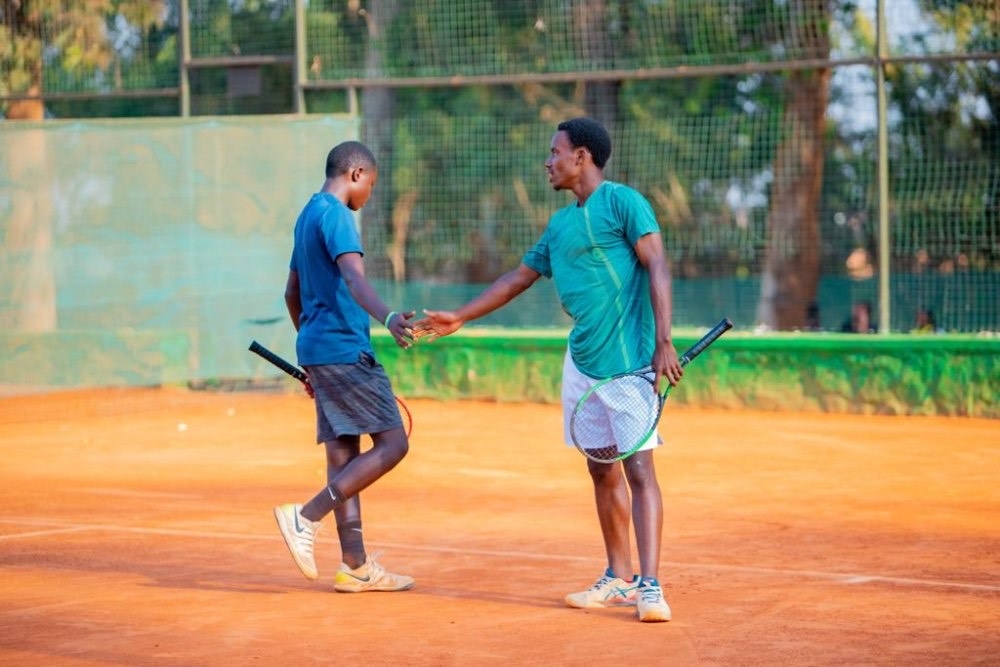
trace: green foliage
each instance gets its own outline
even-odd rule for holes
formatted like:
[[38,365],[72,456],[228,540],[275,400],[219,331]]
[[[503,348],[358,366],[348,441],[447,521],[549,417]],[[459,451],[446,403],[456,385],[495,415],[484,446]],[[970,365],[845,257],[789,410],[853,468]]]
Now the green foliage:
[[193,57],[203,57],[241,55],[290,55],[294,48],[294,5],[289,0],[247,0],[243,1],[217,0],[191,0],[191,51]]
[[[352,76],[433,77],[584,72],[772,62],[812,56],[830,40],[838,58],[873,54],[875,35],[870,2],[811,0],[412,0],[378,4],[379,9],[396,8],[373,40],[373,2],[358,0],[310,0],[306,6],[306,79],[332,83]],[[563,198],[549,189],[541,169],[555,122],[571,115],[592,112],[594,84],[521,82],[514,84],[396,88],[391,131],[394,148],[387,215],[402,197],[416,197],[409,219],[408,268],[416,275],[462,281],[484,247],[504,264],[513,263]],[[699,76],[674,68],[665,77],[617,82],[603,103],[614,110],[615,152],[608,175],[637,185],[653,202],[672,257],[682,277],[757,276],[762,267],[776,150],[783,140],[787,72]],[[1000,270],[1000,71],[996,59],[896,64],[888,68],[893,269],[971,276]],[[0,95],[26,92],[33,84],[50,93],[110,93],[177,88],[179,0],[26,0],[0,8]],[[831,98],[847,112],[828,115],[819,219],[822,233],[822,272],[844,275],[846,256],[857,247],[877,255],[876,147],[873,69],[837,67]],[[190,0],[192,57],[294,54],[293,0]],[[900,16],[902,4],[885,0],[894,55],[997,52],[1000,47],[1000,17],[995,0],[917,0],[920,16]],[[292,110],[292,68],[283,64],[262,67],[260,95],[233,96],[224,66],[189,71],[194,114],[286,113]],[[57,117],[175,115],[177,97],[52,99],[46,106]],[[310,112],[346,112],[350,97],[338,91],[307,93]],[[803,39],[809,11],[831,7],[827,35]],[[971,279],[953,292],[973,299],[982,284]]]
[[[908,262],[916,262],[920,270],[1000,270],[1000,75],[996,60],[903,65],[890,68],[888,78],[890,96],[893,107],[893,156],[898,166],[892,175],[899,225],[897,252]],[[929,20],[924,31],[915,33],[905,40],[902,48],[918,52],[931,50],[942,34],[950,35],[958,52],[996,49],[1000,39],[1000,12],[995,4],[976,0],[923,0]]]
[[[7,6],[8,15],[0,12],[7,30],[0,31],[0,94],[22,93],[33,89],[39,92],[51,90],[121,89],[131,87],[124,75],[134,64],[152,56],[137,49],[137,43],[144,36],[163,27],[166,17],[166,8],[163,0],[25,0]],[[164,82],[150,80],[154,87],[163,86]]]

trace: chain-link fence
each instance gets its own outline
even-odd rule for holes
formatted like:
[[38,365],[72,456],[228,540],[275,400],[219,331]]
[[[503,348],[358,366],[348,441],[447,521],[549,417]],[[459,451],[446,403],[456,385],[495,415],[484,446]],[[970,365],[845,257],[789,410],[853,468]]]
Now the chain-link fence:
[[[630,0],[329,0],[325,2],[169,0],[128,0],[108,5],[83,0],[24,0],[0,5],[0,100],[9,119],[352,113],[383,164],[376,196],[365,212],[370,274],[402,283],[483,284],[515,264],[565,198],[549,191],[541,166],[556,122],[574,115],[596,115],[612,129],[615,146],[608,177],[636,185],[657,211],[676,276],[678,318],[701,324],[723,309],[747,324],[839,330],[854,302],[871,302],[882,330],[909,331],[921,310],[937,318],[930,328],[954,331],[1000,330],[1000,10],[995,0]],[[319,164],[327,147],[317,145],[312,161]]]

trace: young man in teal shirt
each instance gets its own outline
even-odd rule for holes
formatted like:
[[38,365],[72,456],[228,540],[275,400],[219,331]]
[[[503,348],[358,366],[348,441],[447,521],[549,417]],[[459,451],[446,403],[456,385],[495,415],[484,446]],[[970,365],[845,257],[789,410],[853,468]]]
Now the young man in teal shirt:
[[[608,131],[593,119],[577,118],[558,124],[545,165],[553,189],[571,191],[577,201],[556,212],[538,242],[526,252],[520,265],[499,278],[481,294],[453,311],[425,311],[425,318],[414,323],[415,336],[444,336],[508,303],[544,276],[553,280],[563,307],[573,320],[564,366],[562,394],[567,443],[569,417],[579,397],[598,380],[620,373],[652,367],[657,387],[662,378],[676,385],[683,373],[671,336],[672,304],[670,274],[658,225],[648,201],[632,187],[605,180],[604,168],[612,150]],[[577,609],[636,604],[639,620],[646,622],[670,621],[671,613],[658,579],[663,510],[652,454],[659,440],[655,437],[621,463],[605,464],[587,461],[608,561],[607,570],[590,589],[566,596],[566,604]],[[634,524],[640,563],[640,575],[633,575],[629,535]]]

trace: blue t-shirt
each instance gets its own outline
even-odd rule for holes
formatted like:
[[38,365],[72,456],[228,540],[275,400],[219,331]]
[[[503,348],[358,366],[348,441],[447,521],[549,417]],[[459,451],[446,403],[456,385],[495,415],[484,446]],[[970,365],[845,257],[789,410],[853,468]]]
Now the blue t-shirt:
[[327,193],[318,193],[313,195],[300,214],[294,227],[294,243],[289,268],[298,274],[302,307],[296,346],[299,365],[305,366],[356,362],[361,352],[372,353],[369,314],[354,300],[336,262],[340,255],[353,252],[363,254],[361,240],[353,213],[337,198]]
[[569,338],[569,350],[578,369],[590,377],[601,378],[646,367],[651,363],[655,345],[655,321],[650,297],[648,273],[638,260],[634,246],[642,236],[660,231],[650,204],[637,190],[621,184],[605,181],[592,193],[583,206],[572,204],[556,212],[551,218],[539,241],[523,256],[523,264],[545,276],[552,278],[563,308],[574,319]]

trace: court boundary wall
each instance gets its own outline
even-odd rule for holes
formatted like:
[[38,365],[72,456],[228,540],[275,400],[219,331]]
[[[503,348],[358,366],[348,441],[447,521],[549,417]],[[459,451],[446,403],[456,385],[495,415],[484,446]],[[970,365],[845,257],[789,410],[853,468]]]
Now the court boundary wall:
[[[922,336],[915,335],[785,334],[730,333],[688,367],[684,381],[670,394],[672,404],[711,408],[894,415],[937,415],[1000,418],[1000,338],[954,335]],[[525,332],[484,329],[420,344],[404,352],[388,336],[374,336],[377,356],[386,367],[398,392],[404,396],[507,401],[560,402],[560,377],[566,346],[566,331]],[[699,335],[676,335],[675,343],[681,352],[696,341]]]
[[[753,333],[729,332],[687,368],[684,382],[671,393],[671,404],[710,408],[896,415],[937,415],[1000,418],[1000,337],[965,335],[863,335],[816,333]],[[56,334],[0,333],[0,348],[18,352],[0,361],[0,396],[98,386],[148,386],[152,377],[158,385],[189,386],[197,389],[282,388],[298,390],[298,383],[256,356],[244,351],[248,371],[239,377],[201,378],[197,337],[189,330],[149,332],[101,332],[81,342],[78,332]],[[401,395],[414,398],[465,399],[559,403],[567,331],[560,329],[535,330],[469,327],[455,335],[403,350],[381,329],[373,333],[374,350]],[[693,331],[674,335],[679,351],[693,344],[701,334]],[[274,345],[274,349],[293,361],[294,354]],[[109,368],[116,369],[112,380],[106,373]]]

